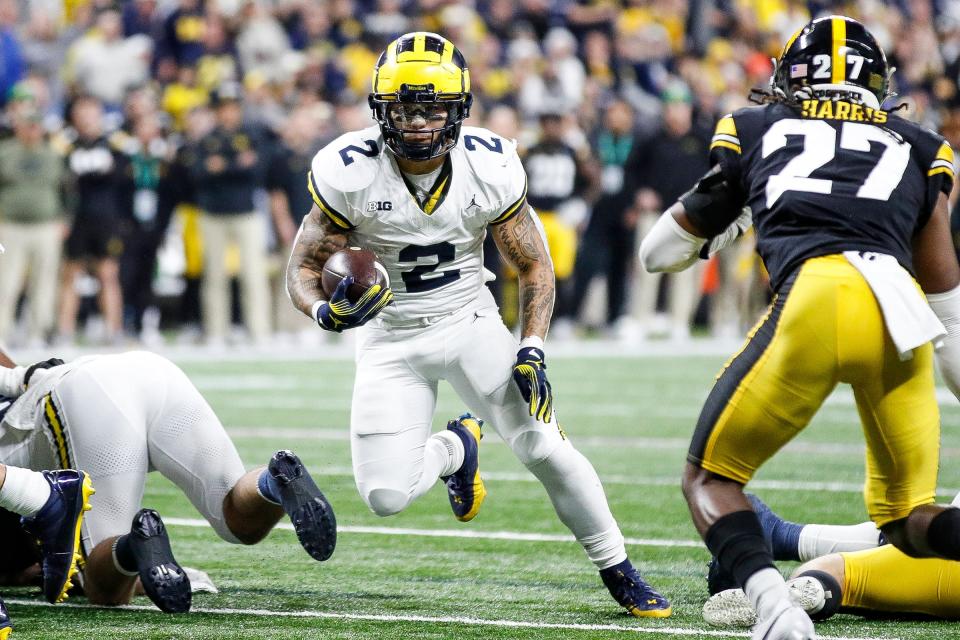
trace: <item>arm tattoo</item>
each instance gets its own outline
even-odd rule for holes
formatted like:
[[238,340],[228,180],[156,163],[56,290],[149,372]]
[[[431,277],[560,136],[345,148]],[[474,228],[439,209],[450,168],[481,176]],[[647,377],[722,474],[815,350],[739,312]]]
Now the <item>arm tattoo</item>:
[[324,264],[331,255],[348,246],[348,232],[333,223],[314,206],[308,215],[304,218],[292,249],[286,272],[286,286],[288,295],[296,308],[308,316],[312,314],[312,305],[318,300],[327,298],[322,288],[321,276]]
[[555,282],[551,259],[530,211],[524,211],[510,220],[492,227],[495,241],[501,253],[510,265],[518,271],[520,283],[520,300],[522,312],[521,333],[523,337],[534,335],[545,338],[548,329],[553,308],[555,291]]

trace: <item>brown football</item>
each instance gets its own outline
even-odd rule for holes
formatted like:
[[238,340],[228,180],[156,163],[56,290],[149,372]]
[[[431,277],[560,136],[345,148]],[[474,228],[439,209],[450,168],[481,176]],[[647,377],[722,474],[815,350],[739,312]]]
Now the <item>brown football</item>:
[[389,286],[385,268],[379,262],[375,253],[369,250],[358,247],[350,247],[334,253],[326,262],[322,272],[322,286],[325,293],[328,297],[332,295],[343,278],[353,276],[354,282],[347,291],[347,297],[352,302],[356,302],[371,285],[379,284],[383,287]]

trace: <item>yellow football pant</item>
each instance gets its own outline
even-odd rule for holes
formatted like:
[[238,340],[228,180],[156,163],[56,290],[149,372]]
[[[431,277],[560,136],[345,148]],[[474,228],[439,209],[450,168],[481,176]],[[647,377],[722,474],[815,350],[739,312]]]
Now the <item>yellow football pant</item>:
[[909,557],[891,545],[841,555],[844,561],[844,572],[842,606],[888,612],[918,613],[953,618],[960,616],[960,563],[942,559],[918,559]]
[[538,212],[543,227],[557,280],[564,280],[572,275],[576,258],[578,241],[576,229],[562,221],[555,213],[549,212]]
[[885,327],[884,320],[873,293],[858,271],[839,254],[810,259],[782,286],[765,317],[750,333],[744,347],[724,366],[702,410],[687,459],[705,469],[744,484],[750,480],[758,467],[803,429],[839,381],[852,385],[867,444],[865,502],[871,519],[879,526],[907,516],[914,507],[933,502],[938,468],[940,424],[935,394],[931,344],[915,349],[911,360],[901,361]]

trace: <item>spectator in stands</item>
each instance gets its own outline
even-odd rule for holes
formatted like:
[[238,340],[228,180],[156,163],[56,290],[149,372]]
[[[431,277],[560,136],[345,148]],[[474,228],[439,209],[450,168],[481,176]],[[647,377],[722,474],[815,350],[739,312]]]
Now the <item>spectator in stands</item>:
[[153,288],[153,280],[157,262],[157,253],[165,234],[178,198],[176,185],[170,184],[170,167],[173,157],[173,149],[164,137],[158,113],[144,113],[132,123],[132,136],[125,141],[124,148],[129,168],[123,207],[131,213],[124,235],[124,251],[122,256],[120,273],[124,304],[124,327],[128,335],[141,337],[146,344],[157,340],[157,335],[150,333],[157,327],[148,324],[145,334],[144,315],[152,307],[152,313],[158,316]]
[[14,0],[0,0],[0,106],[5,105],[10,91],[24,74],[24,63],[21,42],[15,31],[19,17],[18,3]]
[[624,313],[629,277],[633,267],[635,246],[634,232],[626,218],[628,210],[632,207],[634,195],[631,182],[625,179],[625,165],[638,141],[634,131],[634,113],[628,102],[616,100],[607,105],[603,123],[592,139],[592,146],[599,159],[601,174],[601,195],[592,207],[592,211],[583,239],[583,245],[589,249],[578,253],[575,271],[574,303],[578,306],[575,314],[579,316],[587,296],[589,284],[597,276],[605,276],[607,297],[606,326],[610,329],[619,328],[617,324]]
[[56,306],[56,290],[64,229],[62,194],[63,163],[61,158],[51,147],[44,135],[42,115],[32,103],[12,111],[14,137],[0,144],[0,241],[6,249],[0,274],[0,340],[9,341],[25,277],[29,273],[25,295],[29,311],[26,329],[27,346],[42,347],[52,330]]
[[55,143],[66,158],[73,215],[70,232],[65,245],[66,260],[62,274],[58,331],[58,341],[68,343],[74,341],[79,303],[77,280],[90,269],[98,281],[100,306],[105,328],[104,338],[107,343],[115,342],[121,338],[122,300],[119,278],[119,258],[123,250],[121,227],[128,213],[124,208],[123,193],[127,179],[127,163],[116,136],[108,136],[104,130],[104,111],[101,102],[93,97],[86,96],[76,99],[71,109],[72,128],[65,131]]
[[596,176],[586,151],[577,149],[567,142],[567,117],[562,111],[545,111],[540,114],[541,135],[539,141],[527,150],[523,158],[528,180],[527,201],[539,214],[548,242],[556,279],[556,301],[554,310],[553,335],[561,337],[569,337],[572,327],[573,302],[572,297],[573,273],[578,243],[578,234],[586,223],[587,207],[585,200]]
[[204,268],[202,290],[203,322],[206,339],[212,344],[222,344],[227,336],[230,323],[229,284],[226,259],[229,243],[236,243],[239,250],[239,272],[243,313],[247,328],[254,341],[262,342],[267,338],[269,330],[269,304],[264,221],[255,209],[254,192],[264,184],[263,176],[265,144],[258,131],[244,125],[241,87],[235,83],[228,83],[217,90],[210,98],[216,112],[217,127],[206,137],[193,145],[184,159],[195,185],[197,202],[202,212],[201,223],[204,251]]
[[144,84],[148,77],[153,44],[149,36],[137,35],[124,39],[120,13],[112,9],[100,11],[94,28],[72,46],[69,55],[71,61],[70,70],[77,93],[97,97],[109,112],[120,111],[124,96],[130,88]]

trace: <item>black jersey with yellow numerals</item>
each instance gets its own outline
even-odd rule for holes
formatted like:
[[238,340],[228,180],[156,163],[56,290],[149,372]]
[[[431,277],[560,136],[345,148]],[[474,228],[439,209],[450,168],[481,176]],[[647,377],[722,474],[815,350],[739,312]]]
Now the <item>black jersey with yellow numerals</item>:
[[727,183],[739,191],[752,211],[757,238],[757,249],[771,275],[771,284],[775,291],[787,276],[807,258],[850,250],[871,251],[892,255],[912,274],[912,237],[927,222],[941,192],[949,194],[953,181],[953,151],[940,135],[888,112],[842,101],[804,100],[796,107],[778,103],[741,109],[719,120],[710,147],[711,164],[720,166]]

